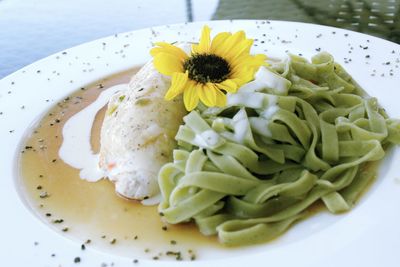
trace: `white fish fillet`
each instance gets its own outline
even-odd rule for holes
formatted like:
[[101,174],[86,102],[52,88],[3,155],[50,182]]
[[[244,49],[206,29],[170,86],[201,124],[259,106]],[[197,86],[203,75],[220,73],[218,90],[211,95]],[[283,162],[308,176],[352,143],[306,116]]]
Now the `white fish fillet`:
[[171,101],[164,100],[164,96],[170,85],[170,78],[160,74],[150,61],[132,78],[127,89],[119,92],[110,99],[101,131],[100,168],[106,172],[110,180],[114,182],[117,193],[125,197],[133,199],[142,199],[157,195],[159,191],[157,176],[160,167],[172,159],[172,152],[176,145],[174,138],[183,117],[186,113],[181,98],[176,98]]

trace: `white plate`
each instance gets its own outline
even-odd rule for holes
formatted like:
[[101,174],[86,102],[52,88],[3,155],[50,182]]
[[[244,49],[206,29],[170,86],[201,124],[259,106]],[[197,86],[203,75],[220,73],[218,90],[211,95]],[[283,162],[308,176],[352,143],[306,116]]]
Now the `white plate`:
[[[197,41],[203,23],[195,23],[158,27],[120,34],[81,45],[43,59],[16,72],[0,81],[0,147],[1,151],[0,208],[2,214],[0,224],[0,266],[76,266],[73,260],[77,255],[82,258],[81,266],[99,266],[103,263],[112,263],[116,266],[133,266],[132,259],[113,255],[91,248],[81,252],[80,243],[68,239],[56,232],[36,218],[21,199],[15,180],[15,159],[19,151],[18,145],[28,127],[56,102],[82,86],[110,75],[144,63],[150,58],[148,51],[154,41]],[[396,162],[400,162],[399,149],[391,149],[381,167],[378,179],[351,212],[336,216],[323,213],[297,224],[279,239],[274,242],[236,250],[220,260],[207,260],[207,255],[194,262],[178,263],[193,266],[283,266],[399,266],[400,261],[397,255],[400,244],[400,168]],[[358,33],[334,28],[300,23],[272,21],[213,21],[206,23],[213,28],[213,32],[245,30],[248,36],[255,39],[254,52],[264,52],[270,55],[282,55],[287,51],[309,57],[321,49],[330,52],[369,94],[377,97],[390,116],[400,118],[399,91],[400,77],[399,60],[400,46],[384,40]],[[140,266],[176,266],[178,262],[166,262],[141,259]],[[50,257],[55,252],[58,257]]]

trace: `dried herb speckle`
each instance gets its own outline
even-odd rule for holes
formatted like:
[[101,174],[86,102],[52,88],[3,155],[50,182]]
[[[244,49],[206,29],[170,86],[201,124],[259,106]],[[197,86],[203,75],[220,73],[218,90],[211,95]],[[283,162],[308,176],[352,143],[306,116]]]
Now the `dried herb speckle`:
[[50,196],[47,192],[44,192],[40,193],[39,197],[43,199],[46,198],[48,198]]

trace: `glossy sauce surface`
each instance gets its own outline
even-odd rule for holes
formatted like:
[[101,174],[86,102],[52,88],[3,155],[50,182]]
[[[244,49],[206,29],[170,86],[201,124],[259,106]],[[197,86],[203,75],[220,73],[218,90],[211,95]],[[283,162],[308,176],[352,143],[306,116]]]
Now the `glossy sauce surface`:
[[[163,223],[157,211],[157,206],[143,206],[138,202],[122,198],[116,195],[113,184],[108,179],[93,183],[80,179],[78,170],[73,168],[66,164],[59,158],[58,153],[62,140],[62,129],[65,122],[73,115],[81,110],[95,100],[102,91],[114,85],[129,82],[130,78],[139,69],[132,69],[83,88],[59,103],[46,114],[28,136],[19,161],[20,171],[20,180],[24,194],[29,205],[40,218],[54,227],[57,231],[83,243],[90,243],[86,246],[94,246],[108,252],[130,257],[140,257],[166,259],[174,259],[178,258],[177,254],[166,255],[166,251],[179,252],[184,261],[201,255],[202,248],[219,247],[216,237],[206,237],[201,235],[194,224],[168,225]],[[105,107],[97,114],[92,130],[91,142],[94,152],[98,152],[100,144],[100,131],[105,111]]]

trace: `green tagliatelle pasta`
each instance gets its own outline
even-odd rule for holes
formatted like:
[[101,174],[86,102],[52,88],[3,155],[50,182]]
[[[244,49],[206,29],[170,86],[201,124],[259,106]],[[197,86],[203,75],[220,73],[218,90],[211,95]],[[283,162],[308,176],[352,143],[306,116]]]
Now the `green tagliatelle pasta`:
[[159,174],[159,182],[163,199],[158,208],[166,222],[174,224],[194,220],[203,234],[208,235],[217,234],[221,242],[230,245],[240,245],[265,241],[280,235],[294,222],[307,215],[307,208],[320,199],[331,213],[337,213],[349,210],[372,176],[362,172],[367,162],[376,161],[384,157],[384,147],[392,143],[400,144],[400,124],[398,120],[389,119],[377,103],[376,99],[368,97],[342,68],[328,53],[321,53],[312,58],[312,63],[298,56],[292,56],[286,61],[272,63],[270,67],[262,70],[265,80],[258,78],[258,83],[265,82],[256,86],[249,84],[242,87],[237,94],[229,95],[227,108],[199,108],[186,116],[176,136],[179,146],[174,152],[174,161],[163,166]]

